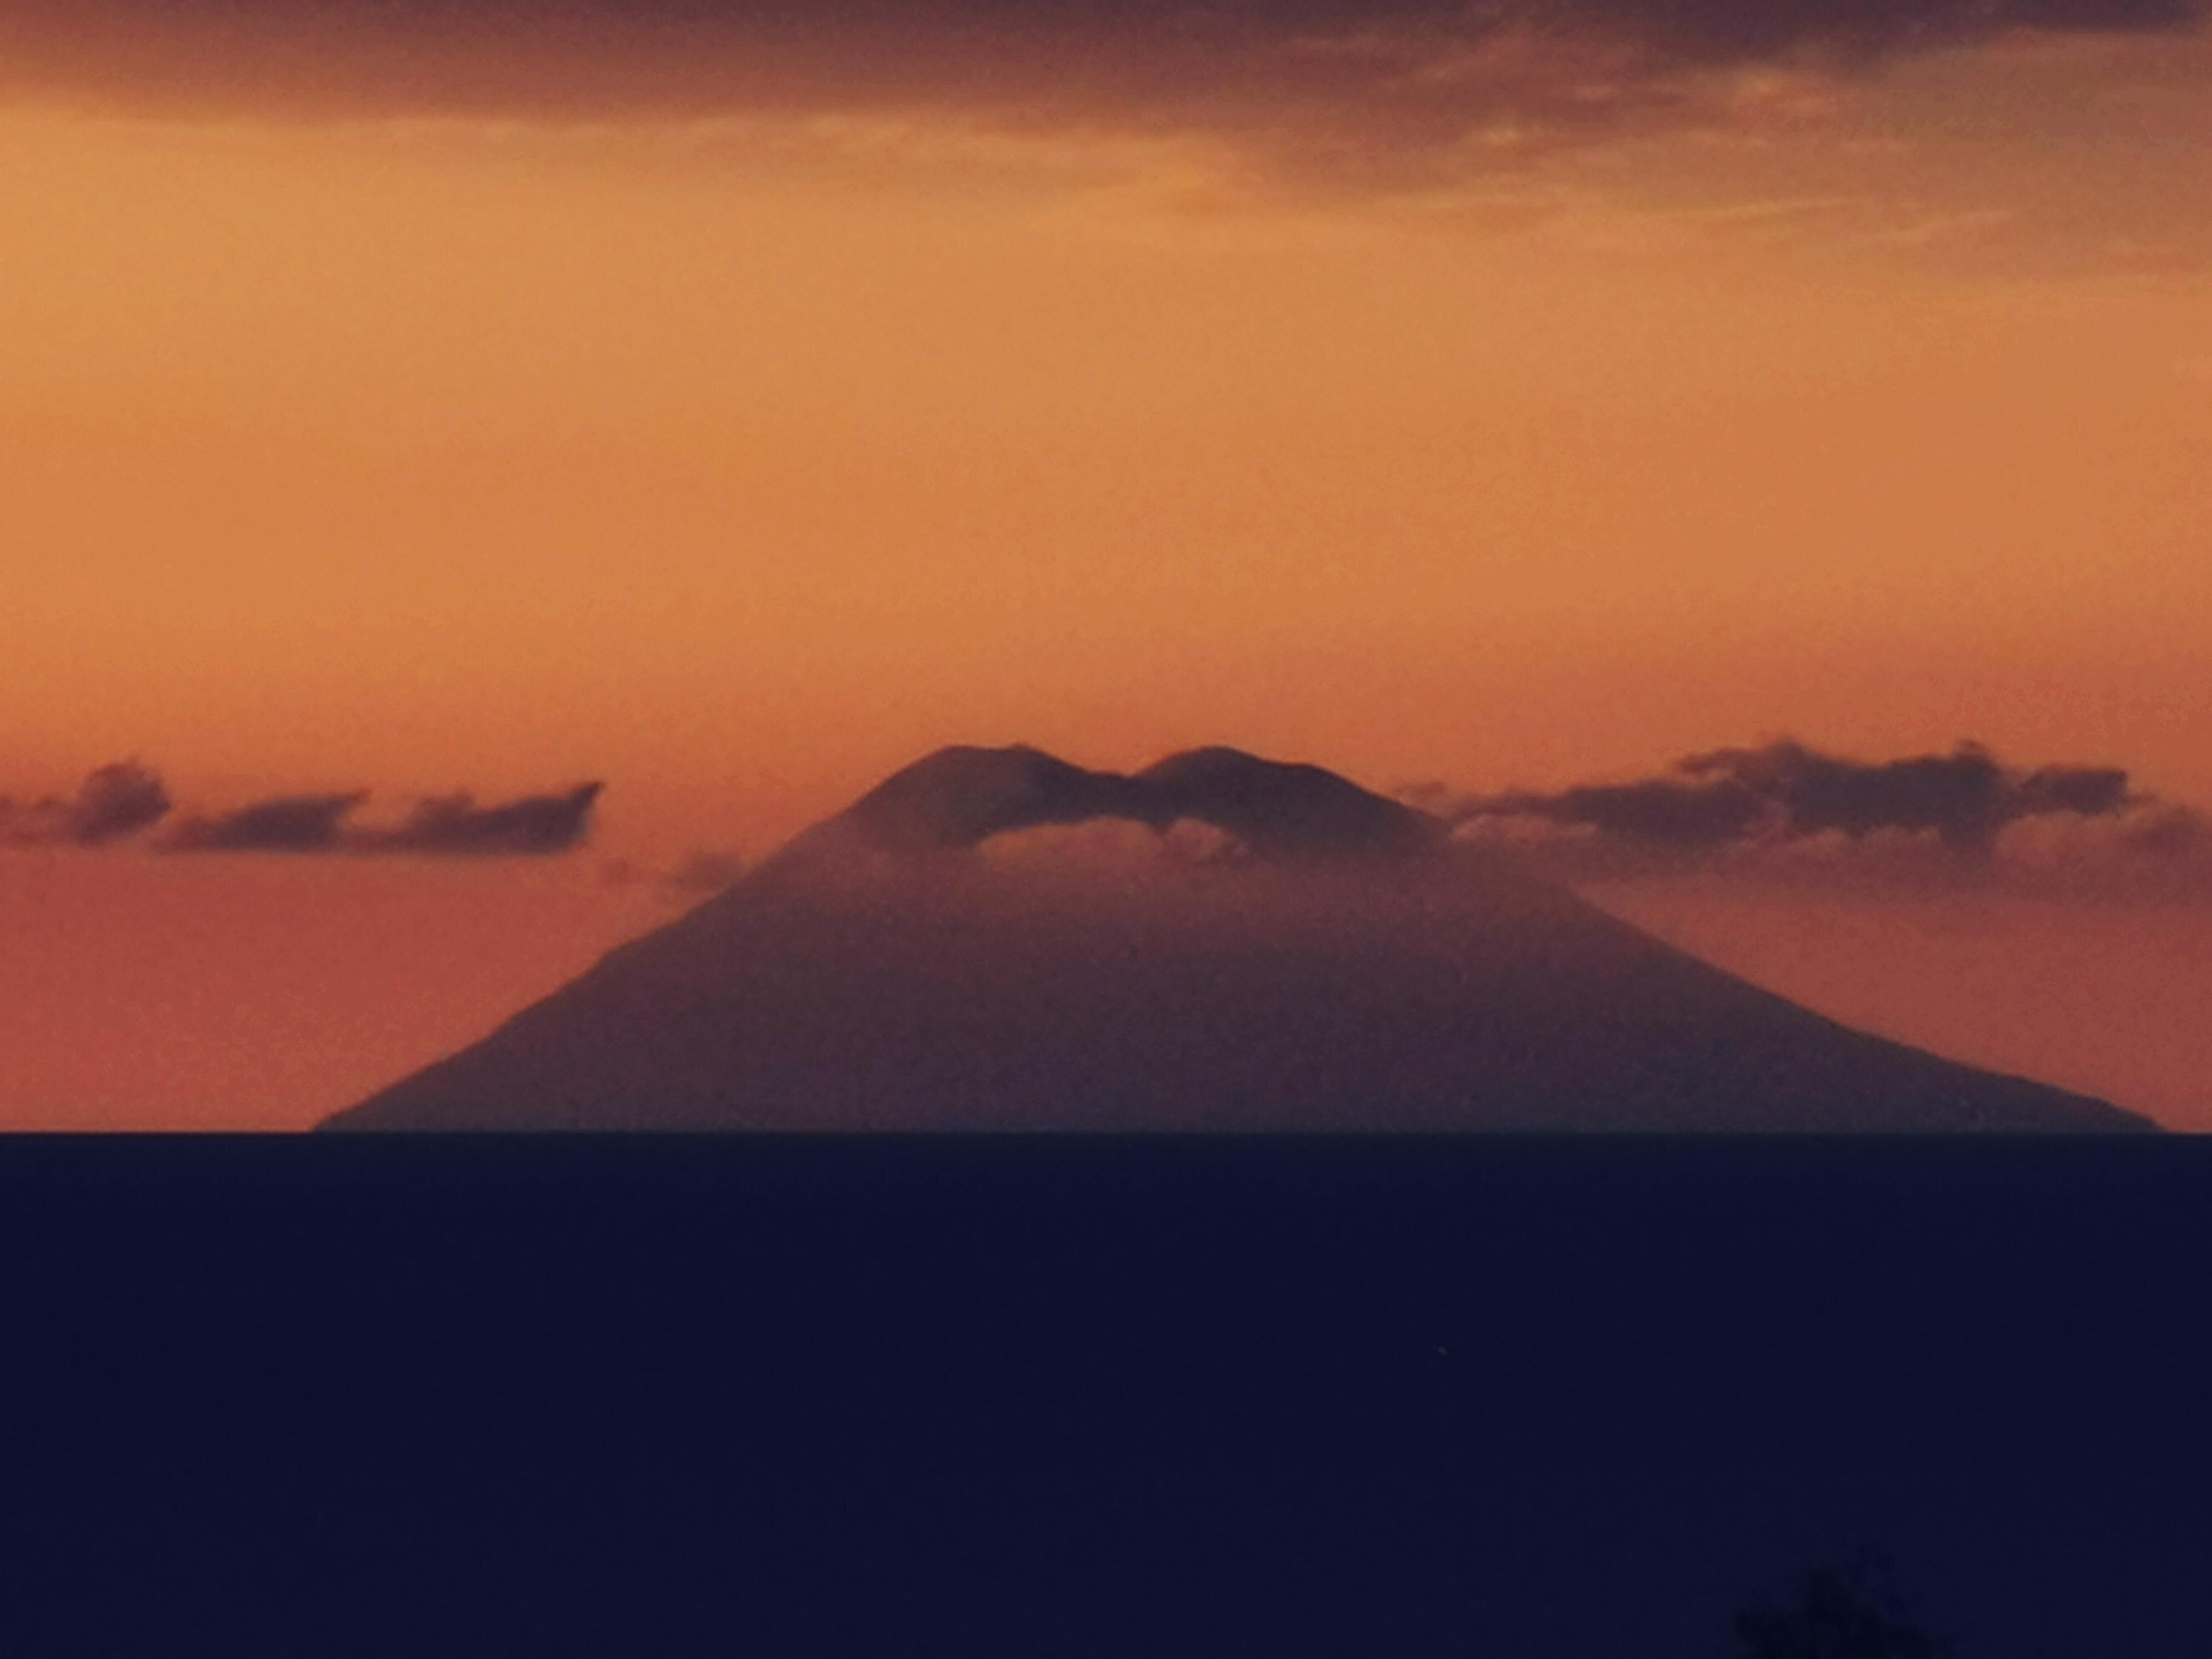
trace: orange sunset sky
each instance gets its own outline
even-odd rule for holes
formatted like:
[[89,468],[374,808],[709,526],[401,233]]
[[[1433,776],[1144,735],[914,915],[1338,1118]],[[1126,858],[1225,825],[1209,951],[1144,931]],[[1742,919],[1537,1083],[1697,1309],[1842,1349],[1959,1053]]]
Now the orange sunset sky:
[[[1131,766],[1203,741],[1324,763],[1374,787],[1540,791],[1655,775],[1680,755],[1781,736],[1870,762],[1984,742],[2008,764],[2118,766],[2166,831],[2157,863],[2071,823],[1930,877],[1909,845],[1613,872],[1590,890],[1625,915],[1822,1010],[1955,1055],[2096,1092],[2182,1127],[2212,1123],[2212,37],[2186,0],[1561,0],[1511,9],[1394,0],[850,3],[10,0],[0,19],[0,1127],[297,1128],[464,1042],[698,896],[669,879],[696,858],[748,859],[940,743],[1028,741],[1090,765]],[[87,843],[56,815],[94,769],[131,760],[159,771],[180,824],[272,799],[368,791],[360,821],[390,825],[429,795],[500,803],[603,780],[586,844],[544,858],[169,850],[161,829]]]

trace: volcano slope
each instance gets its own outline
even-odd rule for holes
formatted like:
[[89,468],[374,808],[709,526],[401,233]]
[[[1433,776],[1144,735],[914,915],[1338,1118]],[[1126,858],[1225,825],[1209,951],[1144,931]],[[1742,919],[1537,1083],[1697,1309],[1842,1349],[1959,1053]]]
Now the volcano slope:
[[325,1127],[356,1130],[562,1130],[1251,1132],[2101,1132],[2153,1127],[2105,1103],[1968,1067],[1843,1027],[1688,956],[1449,838],[1439,823],[1325,771],[1214,748],[1177,755],[1134,775],[1087,771],[1034,750],[953,748],[913,764],[678,921],[623,948],[476,1044],[336,1115]]

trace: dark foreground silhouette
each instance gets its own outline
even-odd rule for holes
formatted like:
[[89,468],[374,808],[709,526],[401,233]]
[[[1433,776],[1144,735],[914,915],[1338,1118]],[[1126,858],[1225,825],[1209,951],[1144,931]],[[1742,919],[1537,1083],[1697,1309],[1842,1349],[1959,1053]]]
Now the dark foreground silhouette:
[[1738,1659],[1951,1659],[1952,1644],[1928,1632],[1900,1609],[1892,1582],[1893,1570],[1884,1557],[1865,1550],[1844,1565],[1817,1567],[1802,1576],[1793,1600],[1784,1604],[1760,1603],[1741,1611],[1735,1620]]
[[1852,1606],[1801,1593],[1800,1570],[1877,1539],[1910,1575],[1911,1623],[1953,1638],[1959,1659],[2203,1659],[2204,1563],[2212,1557],[2211,1143],[2189,1137],[1830,1138],[386,1137],[0,1142],[0,1653],[14,1659],[1919,1659],[1909,1647],[1820,1644],[1861,1629]]
[[[331,1120],[343,1129],[1144,1130],[2100,1131],[2149,1127],[2114,1107],[2029,1082],[1990,1075],[1845,1029],[1722,972],[1449,839],[1440,823],[1316,768],[1268,763],[1229,750],[1193,750],[1131,776],[1085,771],[1032,750],[951,749],[902,771],[678,922],[629,945],[477,1044]],[[1019,856],[1023,831],[1111,821],[1141,826],[1135,854]]]

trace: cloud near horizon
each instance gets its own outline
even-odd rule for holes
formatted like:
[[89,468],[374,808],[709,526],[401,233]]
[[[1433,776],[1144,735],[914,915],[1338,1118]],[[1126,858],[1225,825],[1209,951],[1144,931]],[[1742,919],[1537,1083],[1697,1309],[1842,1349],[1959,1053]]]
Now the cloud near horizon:
[[1759,125],[1778,112],[1771,72],[1845,77],[1906,54],[1963,47],[2017,34],[2132,35],[2185,31],[2204,21],[2209,0],[1538,0],[1522,4],[1410,0],[773,0],[741,6],[674,0],[16,0],[0,23],[0,89],[157,112],[309,118],[445,116],[577,121],[954,117],[994,125],[1223,138],[1316,173],[1357,173],[1449,154],[1462,163],[1586,136],[1661,127]]
[[266,851],[301,854],[404,854],[443,857],[546,856],[568,852],[584,843],[603,785],[593,781],[564,793],[532,796],[482,806],[466,792],[423,799],[398,824],[360,827],[349,820],[368,797],[366,791],[283,798],[258,802],[220,817],[189,818],[179,823],[157,843],[159,850],[173,853]]
[[544,856],[566,853],[583,844],[604,786],[594,781],[570,790],[481,805],[466,792],[422,799],[404,819],[385,825],[356,825],[353,814],[371,798],[366,789],[268,798],[225,812],[171,818],[173,799],[159,774],[133,761],[105,766],[90,774],[75,797],[17,804],[0,795],[0,847],[71,847],[98,849],[132,844],[174,854],[269,852],[310,854],[410,854],[436,857]]
[[2099,765],[2009,766],[1982,744],[1964,741],[1950,751],[1869,762],[1834,755],[1784,738],[1756,747],[1724,749],[1685,757],[1658,775],[1562,789],[1462,795],[1430,785],[1407,795],[1447,820],[1464,842],[1512,847],[1559,879],[1586,880],[1694,872],[1897,886],[1998,884],[2052,893],[2212,896],[2212,822],[2196,810],[2136,787],[2125,769]]
[[562,793],[526,797],[501,804],[480,805],[465,792],[424,799],[395,828],[356,832],[362,851],[460,856],[541,855],[566,852],[582,843],[604,785],[595,781]]
[[96,848],[131,836],[156,823],[170,811],[173,803],[161,776],[134,761],[103,766],[88,775],[72,799],[50,797],[22,804],[0,795],[0,846],[69,846]]
[[276,798],[258,802],[217,817],[191,817],[176,824],[158,842],[161,850],[173,852],[278,851],[304,853],[338,850],[346,817],[367,798],[366,791]]

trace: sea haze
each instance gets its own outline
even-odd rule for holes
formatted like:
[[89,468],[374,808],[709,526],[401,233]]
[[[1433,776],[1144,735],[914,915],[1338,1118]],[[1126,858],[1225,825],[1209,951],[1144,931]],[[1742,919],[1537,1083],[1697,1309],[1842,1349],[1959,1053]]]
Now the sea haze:
[[22,1655],[994,1655],[1725,1656],[1735,1609],[1863,1543],[1890,1554],[1923,1623],[1953,1634],[1959,1659],[2130,1659],[2198,1651],[2203,1563],[2212,1538],[2212,1361],[2201,1317],[2212,1291],[2212,1149],[2166,1138],[1942,1140],[398,1138],[10,1142],[0,1150],[0,1317],[7,1332],[0,1650]]

